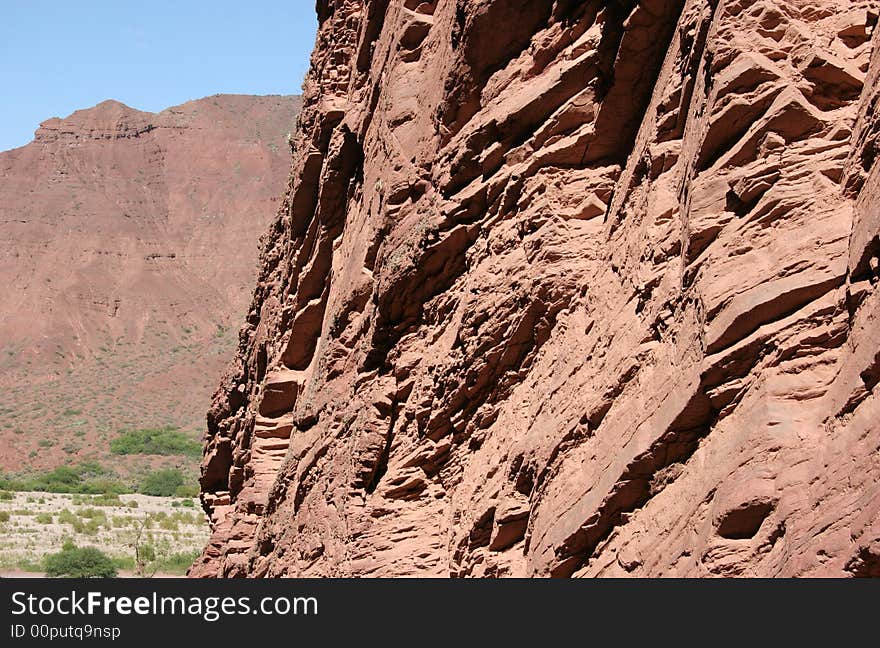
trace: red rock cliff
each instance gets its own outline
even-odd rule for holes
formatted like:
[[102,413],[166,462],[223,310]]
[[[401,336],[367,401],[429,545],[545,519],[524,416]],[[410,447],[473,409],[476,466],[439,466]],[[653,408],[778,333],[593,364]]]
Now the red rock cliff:
[[618,0],[610,2],[562,0],[319,0],[320,29],[294,145],[294,170],[282,207],[264,242],[261,273],[235,361],[214,398],[202,475],[203,501],[213,520],[214,536],[191,573],[202,576],[806,576],[877,575],[880,568],[880,397],[880,292],[876,288],[880,223],[880,165],[874,163],[880,133],[876,2],[833,0]]

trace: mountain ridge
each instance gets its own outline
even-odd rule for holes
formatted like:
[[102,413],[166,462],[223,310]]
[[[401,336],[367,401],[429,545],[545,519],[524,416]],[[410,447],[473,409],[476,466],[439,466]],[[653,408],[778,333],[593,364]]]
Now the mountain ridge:
[[[8,288],[0,299],[0,383],[5,393],[0,399],[0,469],[44,469],[62,463],[106,458],[107,441],[121,429],[173,425],[197,434],[208,398],[210,375],[219,373],[234,341],[234,314],[243,312],[255,268],[258,240],[289,169],[286,140],[301,102],[296,96],[214,95],[148,114],[111,99],[65,117],[44,120],[28,145],[0,153],[0,220],[5,233],[0,246],[0,277]],[[136,461],[120,460],[120,470],[134,469]]]

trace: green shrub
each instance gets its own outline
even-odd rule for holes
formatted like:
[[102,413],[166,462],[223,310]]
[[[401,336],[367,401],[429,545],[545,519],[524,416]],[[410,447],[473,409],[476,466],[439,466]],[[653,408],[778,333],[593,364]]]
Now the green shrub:
[[178,525],[176,521],[172,519],[165,519],[160,522],[160,528],[164,530],[173,531],[178,531]]
[[47,576],[52,577],[83,578],[111,578],[117,576],[117,569],[110,557],[94,547],[78,547],[71,543],[66,543],[60,552],[46,556],[44,560],[44,567]]
[[104,495],[108,496],[128,493],[132,490],[124,484],[114,479],[94,479],[81,484],[80,492],[89,494]]
[[40,573],[44,572],[44,566],[31,560],[27,558],[23,558],[18,561],[15,566],[20,570],[25,572]]
[[170,497],[176,495],[179,489],[186,488],[184,475],[176,468],[159,470],[149,473],[142,482],[140,488],[140,492],[147,495]]
[[106,520],[106,515],[103,511],[93,508],[87,508],[79,511],[79,515],[84,518],[91,519]]
[[155,562],[157,556],[155,547],[151,544],[147,543],[148,544],[143,544],[138,547],[138,551],[140,559],[146,563]]
[[70,524],[74,532],[80,534],[85,533],[86,523],[68,509],[64,509],[58,516],[58,524]]
[[200,518],[198,514],[194,513],[180,512],[176,512],[173,517],[179,524],[194,525],[199,524]]
[[9,521],[10,517],[10,515],[8,511],[0,511],[0,523],[4,523]]
[[120,494],[132,491],[124,485],[111,477],[111,473],[95,462],[85,462],[75,466],[60,466],[48,472],[31,476],[14,478],[10,477],[0,477],[0,488],[16,491],[38,491],[58,493],[99,494]]
[[82,480],[80,472],[69,466],[60,466],[42,476],[37,478],[38,482],[44,484],[48,490],[55,489],[60,489],[56,492],[64,492],[64,489],[72,489],[80,485]]
[[58,516],[58,523],[63,524],[67,523],[71,524],[80,519],[68,509],[63,509]]
[[202,452],[201,444],[193,440],[176,428],[168,426],[163,428],[153,429],[147,429],[125,432],[110,442],[111,453],[119,455],[132,455],[136,454],[151,455],[180,455],[194,457],[199,457]]
[[58,524],[70,524],[75,532],[79,534],[94,535],[98,532],[101,526],[111,527],[105,515],[102,511],[91,509],[86,509],[78,515],[64,508],[58,516]]
[[91,503],[96,506],[122,506],[122,502],[118,493],[104,493],[92,497]]
[[38,523],[43,524],[51,524],[53,521],[53,517],[50,513],[46,512],[41,512],[43,513],[38,513],[35,519]]
[[[199,489],[197,485],[192,483],[188,484],[184,484],[177,488],[174,493],[175,497],[189,498],[193,498],[199,496]],[[187,499],[190,501],[190,506],[192,506],[191,499]]]
[[97,534],[100,529],[102,521],[97,519],[90,519],[87,521],[81,522],[81,526],[77,532],[86,535],[93,536]]
[[14,496],[11,492],[7,491],[3,490],[5,491],[0,491],[0,500],[11,500],[15,497]]
[[198,551],[182,552],[173,554],[161,561],[159,567],[158,571],[163,573],[176,574],[184,574],[187,570],[195,561],[199,555]]
[[129,556],[114,556],[112,559],[114,565],[118,570],[122,570],[133,571],[135,568],[135,562],[133,557]]

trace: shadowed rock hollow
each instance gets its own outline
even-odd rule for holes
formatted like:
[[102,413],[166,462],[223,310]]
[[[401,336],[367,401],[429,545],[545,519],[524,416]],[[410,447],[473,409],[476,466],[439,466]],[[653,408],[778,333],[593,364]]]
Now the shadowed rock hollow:
[[235,360],[212,403],[201,483],[214,537],[190,572],[199,576],[861,576],[880,571],[880,399],[880,292],[876,288],[880,247],[880,165],[874,164],[880,134],[876,2],[830,0],[618,0],[613,2],[481,0],[318,1],[320,28],[295,139],[292,179],[262,252],[262,269]]

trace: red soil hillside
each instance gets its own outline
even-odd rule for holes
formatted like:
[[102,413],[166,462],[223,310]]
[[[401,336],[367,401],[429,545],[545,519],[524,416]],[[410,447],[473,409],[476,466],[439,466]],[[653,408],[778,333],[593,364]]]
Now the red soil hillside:
[[40,126],[32,143],[0,155],[0,282],[5,288],[0,298],[0,469],[37,468],[102,456],[118,429],[170,424],[197,431],[203,419],[210,392],[230,354],[241,315],[245,312],[256,269],[258,239],[275,208],[272,204],[284,188],[289,167],[288,135],[300,106],[299,97],[217,95],[151,114],[109,100],[63,119],[51,118]]

